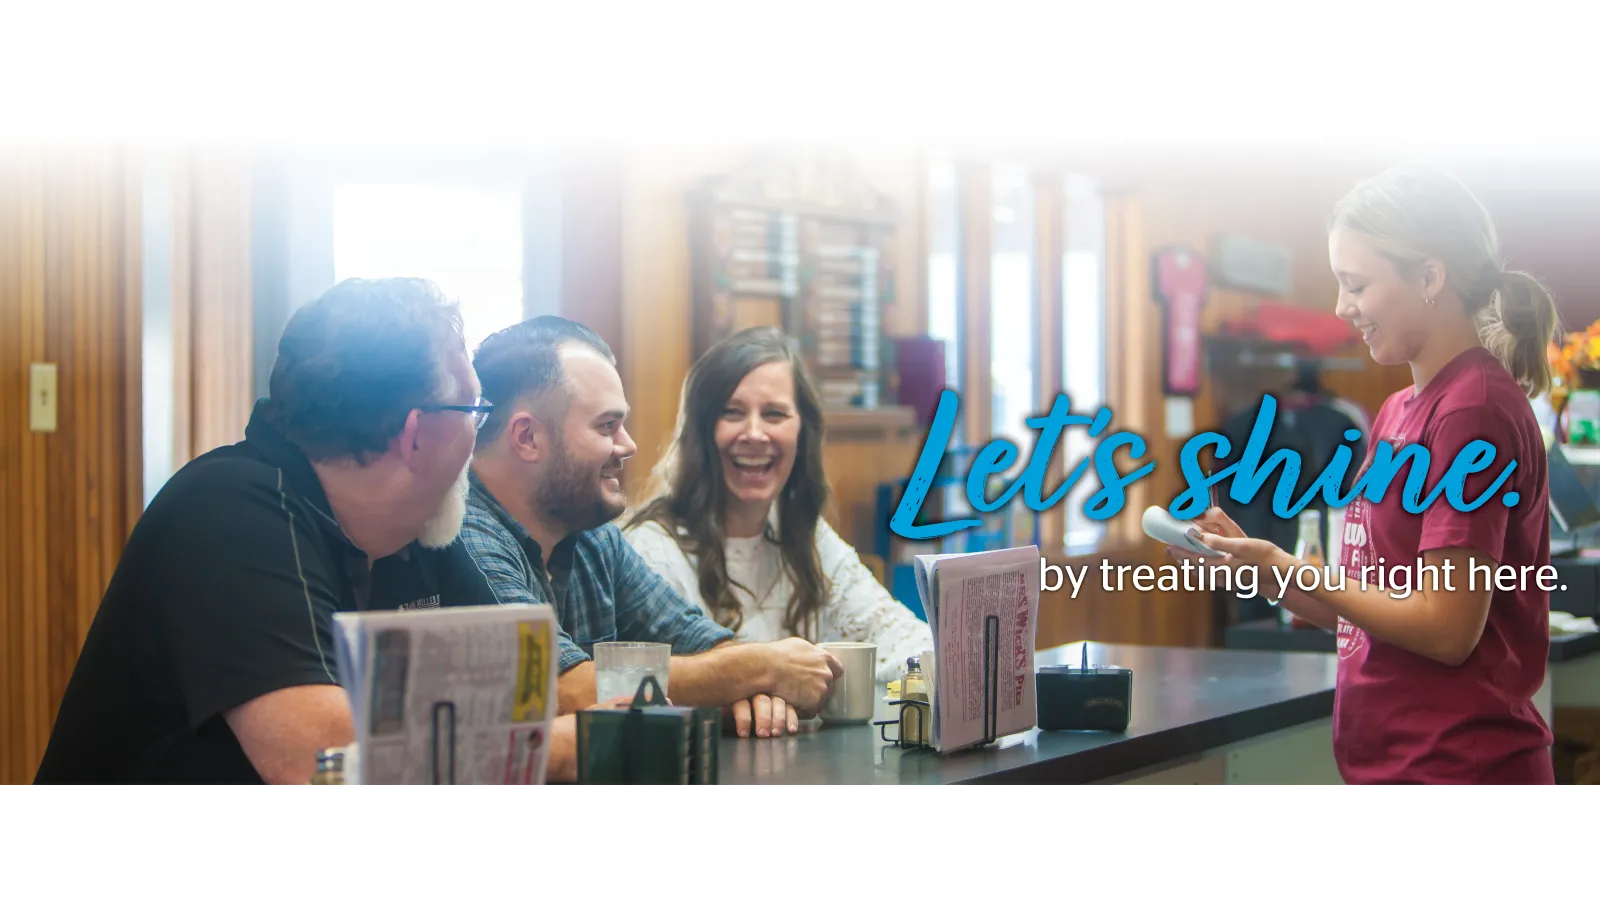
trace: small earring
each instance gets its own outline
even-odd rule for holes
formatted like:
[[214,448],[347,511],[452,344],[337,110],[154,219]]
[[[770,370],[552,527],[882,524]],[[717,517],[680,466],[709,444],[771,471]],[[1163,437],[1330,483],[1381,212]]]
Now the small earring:
[[1435,299],[1425,293],[1423,299],[1424,304],[1429,307],[1433,307],[1435,304]]

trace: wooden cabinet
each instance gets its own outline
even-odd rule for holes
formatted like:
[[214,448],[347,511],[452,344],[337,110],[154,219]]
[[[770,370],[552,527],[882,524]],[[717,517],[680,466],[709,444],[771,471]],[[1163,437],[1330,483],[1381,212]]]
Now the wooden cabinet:
[[693,355],[696,359],[718,340],[752,326],[776,326],[797,339],[827,407],[874,409],[892,402],[884,327],[885,310],[895,302],[895,246],[898,217],[892,203],[869,184],[844,157],[821,153],[799,153],[759,158],[731,173],[705,182],[691,195],[691,248],[693,256]]

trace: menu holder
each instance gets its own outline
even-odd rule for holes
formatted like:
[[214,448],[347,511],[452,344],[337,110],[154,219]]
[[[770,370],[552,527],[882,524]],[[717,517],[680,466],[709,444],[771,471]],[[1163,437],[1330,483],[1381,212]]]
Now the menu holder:
[[578,784],[717,784],[719,779],[720,708],[670,707],[654,676],[645,676],[627,709],[581,710],[577,715]]
[[1040,729],[1047,731],[1089,731],[1126,732],[1131,720],[1132,688],[1132,671],[1119,666],[1097,665],[1091,668],[1088,659],[1088,642],[1084,641],[1081,666],[1046,666],[1039,669],[1037,676],[1037,689]]
[[334,614],[334,642],[339,684],[347,691],[356,738],[346,753],[346,784],[540,784],[544,781],[557,702],[558,629],[552,608],[539,604],[507,604],[414,611],[343,612]]
[[1007,735],[1031,731],[1037,723],[1034,653],[1040,591],[1040,551],[1036,545],[970,553],[916,556],[917,588],[937,650],[932,674],[931,746],[943,754],[988,745]]
[[[890,706],[900,707],[898,714],[894,719],[876,721],[872,724],[880,727],[880,737],[886,742],[904,749],[930,747],[928,743],[920,738],[907,738],[906,734],[913,733],[919,735],[925,733],[923,725],[931,715],[931,705],[926,701],[902,700],[889,701]],[[887,735],[886,728],[894,724],[897,728],[896,736],[892,738]],[[908,727],[908,716],[918,725],[914,728]]]
[[[998,721],[997,713],[999,617],[994,615],[985,616],[985,629],[983,651],[983,710],[984,732],[982,737],[974,746],[990,745],[997,739]],[[884,741],[902,748],[931,748],[933,744],[921,739],[908,739],[904,736],[909,732],[919,734],[931,734],[931,730],[920,726],[931,718],[932,710],[930,702],[900,699],[888,703],[901,708],[896,718],[871,723],[880,727],[880,735]],[[913,730],[907,727],[908,714],[919,717],[919,727]],[[897,725],[896,738],[889,738],[885,729],[890,725]]]
[[[456,705],[450,701],[440,701],[433,706],[430,736],[432,784],[456,784],[456,761],[455,757],[456,735]],[[441,757],[448,760],[441,776]],[[441,713],[446,723],[445,727],[441,729]]]

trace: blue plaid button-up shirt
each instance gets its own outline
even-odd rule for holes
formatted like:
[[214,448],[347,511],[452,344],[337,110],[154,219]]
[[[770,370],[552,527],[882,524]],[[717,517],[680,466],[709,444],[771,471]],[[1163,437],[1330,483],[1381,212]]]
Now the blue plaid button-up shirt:
[[461,539],[501,603],[545,603],[554,605],[560,627],[560,668],[562,673],[590,659],[594,643],[610,641],[646,641],[672,644],[673,654],[691,654],[705,651],[735,636],[673,590],[633,549],[616,525],[610,523],[565,537],[553,550],[547,572],[540,546],[473,474]]

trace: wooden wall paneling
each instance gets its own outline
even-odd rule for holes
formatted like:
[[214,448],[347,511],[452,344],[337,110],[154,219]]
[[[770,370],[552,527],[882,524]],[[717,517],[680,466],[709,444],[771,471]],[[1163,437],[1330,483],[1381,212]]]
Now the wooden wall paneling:
[[[50,642],[49,603],[36,599],[50,597],[48,540],[51,524],[47,519],[46,502],[52,495],[44,464],[46,446],[53,442],[49,436],[29,432],[26,417],[18,426],[23,451],[19,476],[27,495],[21,527],[12,539],[21,540],[25,558],[17,602],[24,607],[24,697],[14,705],[26,708],[25,743],[11,748],[18,767],[19,780],[25,780],[29,752],[39,744],[39,721],[48,715]],[[21,175],[26,191],[31,179],[35,188],[26,200],[27,218],[24,224],[28,249],[23,261],[27,282],[23,301],[27,318],[24,366],[34,361],[52,361],[46,347],[47,276],[50,270],[46,248],[55,242],[49,231],[43,174],[45,167],[42,157],[35,157]],[[65,386],[64,377],[58,372],[58,390]]]
[[225,152],[187,153],[174,167],[173,190],[174,225],[172,323],[174,363],[174,467],[211,450],[241,440],[253,405],[253,356],[251,199],[253,175],[247,160]]
[[[217,289],[226,282],[222,264],[208,256],[206,245],[212,242],[217,228],[227,226],[217,220],[225,208],[214,195],[215,175],[208,171],[204,158],[195,157],[188,160],[182,176],[189,182],[188,232],[191,298],[189,309],[192,319],[186,351],[191,360],[189,380],[175,381],[178,390],[190,396],[190,445],[185,453],[175,457],[175,463],[192,459],[217,445],[215,414],[226,415],[226,409],[217,406],[214,369],[219,363],[226,365],[223,355],[227,349],[227,306],[230,298],[218,296]],[[226,440],[237,441],[242,431],[242,421],[239,431]]]
[[917,153],[910,164],[913,172],[912,182],[906,193],[908,203],[899,229],[902,259],[898,266],[897,319],[903,329],[901,336],[926,335],[929,327],[928,271],[930,248],[929,160],[926,153]]
[[[19,399],[26,397],[26,389],[20,387],[21,355],[16,344],[20,324],[16,319],[21,306],[17,302],[18,285],[13,282],[16,260],[17,229],[14,224],[14,215],[0,207],[0,679],[15,684],[20,676],[20,652],[12,646],[22,627],[14,615],[21,612],[12,603],[13,592],[9,580],[16,566],[12,558],[11,541],[5,537],[20,529],[17,519],[20,503],[11,493],[9,470],[15,464],[10,455],[13,430],[21,419]],[[5,191],[5,186],[13,178],[6,160],[0,158],[0,201],[14,207],[19,199]],[[2,723],[8,730],[0,735],[0,747],[10,747],[15,741],[9,730],[22,716],[14,714]],[[12,783],[8,750],[0,766],[0,783]]]
[[[1038,172],[1033,179],[1035,220],[1034,237],[1034,290],[1037,314],[1035,337],[1037,415],[1045,415],[1063,389],[1063,348],[1062,325],[1064,318],[1063,256],[1065,247],[1065,196],[1060,172],[1047,168]],[[1064,501],[1039,515],[1040,548],[1047,553],[1055,552],[1064,546],[1066,505]],[[1064,438],[1055,447],[1047,471],[1058,477],[1048,478],[1041,492],[1046,498],[1059,487],[1073,461],[1065,459]]]
[[1408,366],[1381,366],[1373,363],[1364,347],[1356,349],[1353,353],[1366,357],[1366,366],[1358,371],[1327,371],[1323,373],[1322,380],[1325,387],[1362,407],[1370,417],[1375,417],[1382,404],[1392,393],[1412,385],[1411,373]]
[[623,170],[621,243],[622,343],[624,386],[632,410],[628,427],[638,446],[638,453],[625,469],[627,488],[633,501],[642,501],[651,470],[669,445],[674,431],[682,384],[691,363],[691,297],[688,190],[702,177],[724,167],[715,163],[691,163],[688,151],[630,156]]
[[217,329],[206,329],[206,346],[227,357],[215,357],[219,365],[217,378],[207,378],[203,444],[196,449],[204,451],[241,440],[253,407],[251,350],[253,346],[252,293],[252,173],[248,160],[229,156],[215,161],[207,170],[200,218],[209,239],[199,257],[212,303],[207,307],[216,313]]
[[189,237],[196,232],[192,179],[188,177],[188,167],[180,160],[173,160],[170,180],[171,250],[169,327],[172,362],[171,386],[172,468],[174,472],[193,456],[198,437],[194,434],[195,396],[190,387],[195,381],[195,355],[191,350],[195,343],[196,299],[195,270],[193,255],[194,243]]
[[[1105,268],[1106,401],[1114,416],[1110,431],[1129,431],[1147,439],[1147,455],[1139,460],[1118,460],[1124,472],[1149,463],[1160,451],[1160,358],[1148,345],[1159,324],[1158,309],[1150,299],[1149,256],[1143,201],[1139,194],[1122,186],[1104,188]],[[1161,565],[1165,560],[1143,535],[1138,516],[1154,495],[1148,477],[1129,488],[1125,510],[1107,521],[1107,532],[1100,552],[1070,559],[1051,558],[1052,562],[1087,568],[1079,597],[1071,598],[1069,583],[1049,603],[1042,597],[1037,645],[1042,648],[1082,639],[1139,643],[1173,642],[1157,616],[1165,605],[1130,589],[1119,592],[1102,588],[1101,560],[1112,566]]]
[[[1140,434],[1146,441],[1146,456],[1122,465],[1124,472],[1154,462],[1155,470],[1129,488],[1126,507],[1113,520],[1111,550],[1115,564],[1151,566],[1156,571],[1171,561],[1158,546],[1144,537],[1139,517],[1145,506],[1168,503],[1181,482],[1176,466],[1177,450],[1183,441],[1166,437],[1165,395],[1162,380],[1162,313],[1154,298],[1150,272],[1150,254],[1161,242],[1159,220],[1152,218],[1144,192],[1126,191],[1107,196],[1108,292],[1109,395],[1117,418],[1114,428]],[[1120,592],[1103,592],[1092,600],[1095,639],[1159,645],[1204,644],[1211,628],[1209,599],[1182,592],[1136,590],[1129,585]]]
[[[561,163],[560,196],[560,231],[561,315],[589,326],[617,352],[623,343],[622,270],[622,204],[623,184],[621,160],[613,153],[568,156]],[[632,361],[619,355],[619,370],[626,373]]]
[[[1142,362],[1128,337],[1141,323],[1132,299],[1144,277],[1134,261],[1141,236],[1138,225],[1137,199],[1129,193],[1107,193],[1105,200],[1106,228],[1106,304],[1107,402],[1114,414],[1112,429],[1142,433],[1146,417],[1140,401]],[[1104,622],[1122,598],[1101,590],[1097,556],[1055,560],[1061,564],[1093,567],[1085,576],[1084,590],[1074,599],[1067,585],[1052,604],[1040,603],[1039,647],[1046,647],[1081,639],[1107,640]],[[1138,525],[1126,512],[1107,520],[1106,545],[1138,546],[1128,525]],[[1137,498],[1130,496],[1127,509],[1137,509]]]
[[23,174],[24,154],[20,151],[0,157],[0,363],[0,391],[0,499],[0,618],[6,628],[0,639],[4,655],[0,668],[9,687],[0,686],[10,710],[0,742],[0,778],[11,784],[20,781],[21,755],[14,749],[29,745],[28,729],[33,716],[29,681],[37,667],[33,655],[36,645],[30,605],[24,603],[23,577],[31,568],[31,544],[23,542],[33,505],[32,491],[22,476],[28,465],[28,363],[35,357],[30,345],[35,338],[31,314],[37,305],[28,298],[33,285],[29,270],[32,202]]
[[908,477],[921,449],[923,432],[908,409],[885,411],[862,411],[835,409],[827,412],[827,438],[823,446],[824,464],[833,498],[824,517],[844,539],[863,553],[873,552],[877,528],[887,525],[876,520],[877,489],[880,484]]
[[[143,422],[144,410],[142,307],[143,261],[140,242],[134,242],[124,252],[122,278],[119,290],[123,327],[121,335],[124,364],[120,373],[123,385],[123,407],[127,418],[123,436],[124,483],[123,516],[119,534],[130,535],[145,507]],[[124,184],[122,234],[141,235],[141,210],[140,178],[127,177]]]
[[[88,161],[81,157],[54,158],[55,203],[50,204],[51,251],[46,261],[55,281],[45,300],[54,338],[47,340],[47,353],[59,361],[62,402],[59,415],[61,450],[48,456],[47,464],[51,494],[64,502],[50,504],[62,514],[52,525],[51,540],[60,541],[47,560],[51,571],[46,608],[50,622],[49,667],[48,681],[52,688],[69,677],[78,636],[76,625],[84,603],[82,581],[92,581],[89,552],[81,530],[89,472],[78,467],[81,433],[93,421],[87,398],[93,379],[82,329],[86,317],[81,289],[84,247],[76,231],[82,226],[82,178],[87,177]],[[78,178],[63,168],[77,169]]]
[[[130,167],[123,173],[120,205],[106,221],[112,230],[103,240],[121,245],[121,270],[109,273],[114,280],[107,290],[118,300],[120,328],[113,333],[113,341],[119,343],[122,362],[113,374],[121,380],[122,446],[117,450],[121,455],[121,466],[116,475],[122,482],[121,519],[115,522],[108,516],[107,546],[118,546],[117,554],[144,510],[143,373],[143,317],[142,294],[143,276],[141,179],[134,174],[143,170]],[[253,311],[245,311],[246,318],[253,319]],[[247,352],[245,366],[253,364]]]
[[[0,780],[30,782],[79,649],[139,507],[141,492],[138,385],[140,324],[136,273],[136,203],[124,157],[105,150],[50,151],[30,148],[10,150],[0,160],[0,444],[0,621],[3,625],[0,697]],[[28,365],[48,361],[58,365],[58,424],[54,433],[33,433],[27,425]]]
[[21,781],[22,755],[17,748],[31,746],[34,712],[32,701],[38,643],[32,605],[22,602],[26,592],[25,578],[33,569],[33,544],[21,540],[36,521],[34,491],[22,473],[31,473],[31,439],[27,430],[28,364],[38,357],[33,345],[39,341],[34,313],[39,306],[30,296],[34,288],[31,267],[34,201],[20,170],[23,160],[13,158],[0,184],[0,219],[10,224],[6,245],[12,255],[0,265],[7,269],[0,306],[0,340],[5,340],[5,391],[9,402],[4,420],[0,422],[0,483],[6,499],[0,506],[6,527],[0,540],[5,562],[0,565],[0,603],[5,607],[7,631],[3,638],[8,688],[2,688],[11,711],[4,739],[5,764],[0,766],[0,776],[12,783]]
[[33,645],[30,610],[22,601],[21,579],[27,567],[26,547],[19,538],[24,533],[31,502],[30,492],[21,478],[26,437],[30,325],[27,317],[34,305],[25,301],[30,286],[26,270],[29,202],[20,173],[21,154],[0,155],[0,676],[8,687],[0,686],[9,712],[0,723],[0,782],[20,782],[20,756],[11,749],[27,745],[32,711],[27,705],[27,680],[35,667],[29,652]]
[[53,155],[47,165],[47,184],[45,250],[46,277],[43,313],[46,318],[46,356],[59,364],[58,382],[62,401],[58,411],[58,435],[45,441],[59,448],[40,461],[47,478],[47,522],[44,591],[37,596],[46,598],[43,609],[48,631],[45,684],[53,687],[68,659],[78,602],[75,574],[85,570],[75,526],[80,498],[80,479],[59,462],[72,456],[83,409],[84,373],[77,368],[80,339],[73,332],[75,271],[71,230],[77,214],[74,181],[62,169],[83,166],[83,159]]
[[957,302],[961,317],[960,327],[963,371],[962,416],[964,441],[970,446],[981,447],[992,437],[992,377],[989,364],[991,345],[992,244],[993,210],[990,166],[985,162],[963,161],[957,165],[957,187],[960,223],[959,282]]
[[[85,596],[99,576],[85,526],[94,498],[93,456],[82,451],[91,443],[98,413],[94,388],[97,383],[92,321],[86,310],[96,300],[87,289],[92,265],[89,233],[93,228],[93,199],[83,178],[64,178],[62,213],[56,220],[62,249],[57,268],[63,269],[64,291],[51,306],[63,338],[56,352],[62,362],[63,395],[72,401],[62,409],[64,427],[77,438],[64,452],[50,456],[52,480],[62,494],[71,497],[67,534],[72,546],[71,562],[63,555],[51,560],[57,585],[73,596],[74,606],[52,605],[52,681],[69,677],[79,635],[75,632],[86,607],[96,602]],[[94,160],[81,158],[78,164],[88,177],[97,181]]]
[[[1136,196],[1126,194],[1107,197],[1107,272],[1108,398],[1115,417],[1111,429],[1135,433],[1150,440],[1153,417],[1151,410],[1152,392],[1159,391],[1159,356],[1149,352],[1147,340],[1156,324],[1149,301],[1148,247],[1144,236],[1141,204]],[[1120,515],[1108,521],[1108,535],[1114,543],[1134,544],[1146,540],[1136,518]],[[1149,479],[1131,485],[1128,495],[1128,509],[1142,509],[1149,501]]]

